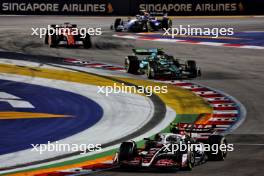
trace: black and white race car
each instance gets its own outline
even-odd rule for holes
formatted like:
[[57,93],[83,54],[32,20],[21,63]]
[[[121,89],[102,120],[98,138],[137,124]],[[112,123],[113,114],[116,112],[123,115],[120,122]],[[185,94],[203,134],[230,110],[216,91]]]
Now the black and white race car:
[[[119,150],[116,154],[113,161],[114,165],[124,168],[173,168],[185,170],[190,170],[196,165],[204,163],[208,160],[224,160],[227,154],[227,150],[207,151],[206,146],[213,146],[228,145],[224,136],[214,134],[209,136],[207,140],[199,140],[195,137],[192,137],[192,134],[181,130],[175,126],[170,129],[175,133],[160,133],[155,135],[154,139],[145,138],[145,145],[141,148],[137,147],[136,141],[129,141],[123,142],[120,146]],[[183,146],[187,146],[187,148],[181,147]],[[205,130],[211,130],[210,128]]]

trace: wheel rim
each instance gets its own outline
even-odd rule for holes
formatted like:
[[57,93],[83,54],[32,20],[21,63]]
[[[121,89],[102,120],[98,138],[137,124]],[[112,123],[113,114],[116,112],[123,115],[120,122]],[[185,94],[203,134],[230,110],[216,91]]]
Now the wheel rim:
[[154,78],[154,75],[151,73],[153,73],[153,69],[149,66],[148,65],[148,69],[147,76],[150,78]]
[[144,24],[143,27],[143,31],[146,31],[146,24]]
[[130,66],[129,61],[127,58],[125,61],[125,68],[128,73],[129,68],[129,64]]
[[149,67],[148,69],[147,76],[150,77],[151,76],[150,69]]

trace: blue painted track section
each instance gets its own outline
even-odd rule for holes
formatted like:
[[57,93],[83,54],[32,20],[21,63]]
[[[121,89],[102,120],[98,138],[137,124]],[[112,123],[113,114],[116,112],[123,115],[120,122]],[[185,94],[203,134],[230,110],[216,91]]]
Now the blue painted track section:
[[70,115],[75,116],[69,118],[23,119],[16,119],[0,120],[0,155],[27,149],[32,147],[31,144],[44,144],[50,141],[56,141],[68,137],[84,130],[90,127],[100,120],[103,114],[103,110],[97,103],[86,97],[73,93],[57,89],[40,86],[36,85],[17,82],[2,80],[0,80],[0,91],[14,95],[32,104],[36,108],[14,108],[7,102],[0,101],[0,111],[8,111],[31,112],[42,113],[59,114]]

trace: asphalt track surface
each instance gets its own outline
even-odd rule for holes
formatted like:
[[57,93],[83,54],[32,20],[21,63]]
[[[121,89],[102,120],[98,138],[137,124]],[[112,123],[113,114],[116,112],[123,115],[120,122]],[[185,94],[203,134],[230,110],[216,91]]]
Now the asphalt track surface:
[[[157,43],[149,41],[137,41],[126,39],[115,39],[111,37],[112,33],[109,29],[110,24],[113,22],[113,18],[62,17],[40,16],[0,16],[0,48],[14,52],[21,52],[27,55],[20,55],[9,53],[0,53],[0,56],[20,57],[12,59],[27,59],[31,54],[36,55],[67,57],[78,58],[88,60],[93,60],[115,64],[122,65],[124,57],[129,53],[133,47],[139,47],[164,48],[167,52],[177,56],[191,57],[196,59],[203,70],[203,77],[194,81],[202,84],[221,90],[235,97],[246,107],[247,113],[247,117],[244,123],[231,134],[227,136],[229,142],[235,144],[235,151],[229,153],[228,158],[223,162],[209,162],[203,165],[195,167],[192,172],[178,172],[175,174],[185,175],[263,175],[264,170],[263,166],[264,160],[264,116],[263,112],[264,106],[263,102],[264,96],[264,51],[260,50],[233,48],[218,47],[186,44]],[[36,36],[30,36],[31,32],[31,27],[44,27],[49,24],[62,23],[66,21],[89,27],[102,27],[104,30],[103,36],[93,37],[94,46],[91,50],[62,48],[56,49],[51,49],[43,45],[43,41]],[[173,24],[188,24],[198,26],[214,26],[234,27],[235,31],[263,31],[264,27],[264,18],[185,18],[173,19]],[[174,172],[147,171],[133,172],[115,170],[96,173],[94,174],[111,176],[132,175],[175,175]],[[44,61],[46,57],[40,57],[40,61]]]

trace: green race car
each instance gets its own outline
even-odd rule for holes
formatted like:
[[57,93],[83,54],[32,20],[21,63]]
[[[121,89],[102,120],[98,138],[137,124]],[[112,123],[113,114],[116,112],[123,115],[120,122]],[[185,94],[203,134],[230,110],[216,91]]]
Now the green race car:
[[188,60],[176,59],[172,56],[168,55],[161,49],[156,48],[152,49],[142,49],[136,48],[138,49],[133,49],[133,54],[126,57],[125,60],[125,68],[128,73],[135,74],[146,74],[149,79],[166,78],[171,79],[194,78],[201,76],[201,71],[199,67],[197,67],[196,62],[193,60]]

